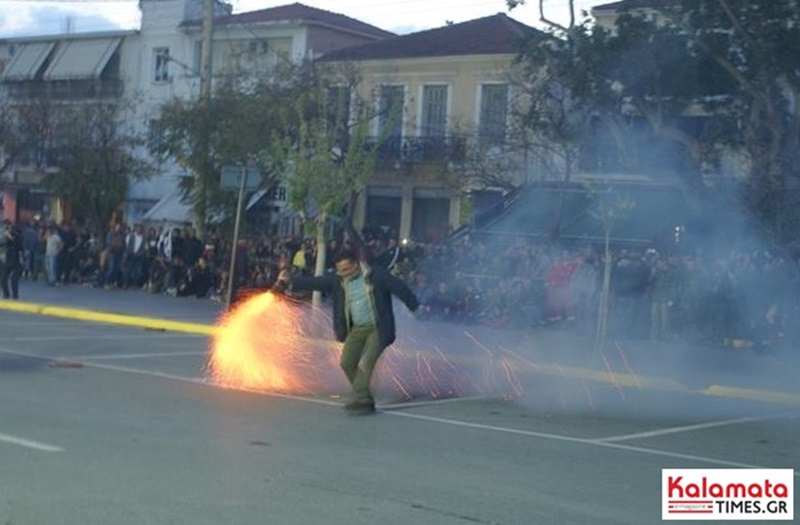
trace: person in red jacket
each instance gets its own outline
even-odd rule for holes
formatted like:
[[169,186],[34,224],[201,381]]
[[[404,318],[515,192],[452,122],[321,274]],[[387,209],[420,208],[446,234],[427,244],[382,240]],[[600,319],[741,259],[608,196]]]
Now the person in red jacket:
[[547,320],[551,322],[566,319],[570,320],[574,319],[574,304],[570,288],[571,277],[578,267],[578,261],[573,257],[569,257],[565,254],[557,260],[549,271],[546,276],[546,314]]

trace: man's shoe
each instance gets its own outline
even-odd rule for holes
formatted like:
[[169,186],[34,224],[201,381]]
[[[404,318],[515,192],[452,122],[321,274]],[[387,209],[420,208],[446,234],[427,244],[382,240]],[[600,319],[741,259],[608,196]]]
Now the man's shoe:
[[347,403],[344,407],[346,411],[349,415],[367,415],[374,414],[376,410],[374,402],[357,402],[353,402]]

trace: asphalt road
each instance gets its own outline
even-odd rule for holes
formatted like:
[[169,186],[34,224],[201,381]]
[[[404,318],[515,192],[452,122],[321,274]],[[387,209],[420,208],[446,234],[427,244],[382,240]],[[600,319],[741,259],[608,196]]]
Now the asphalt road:
[[[409,524],[643,524],[661,522],[661,468],[800,468],[800,422],[796,405],[708,394],[705,388],[723,376],[702,380],[693,373],[691,388],[664,388],[649,375],[632,384],[621,380],[643,360],[641,352],[627,347],[627,368],[618,367],[620,355],[599,366],[621,371],[603,376],[588,374],[591,359],[565,350],[551,351],[557,334],[541,334],[530,340],[503,343],[519,358],[509,389],[464,392],[463,397],[399,399],[395,390],[379,389],[380,412],[375,417],[346,417],[339,388],[304,396],[238,391],[216,387],[206,375],[208,339],[190,333],[166,332],[2,311],[0,326],[0,525],[76,524]],[[98,290],[29,288],[25,300],[208,323],[220,310],[214,303]],[[418,339],[433,339],[443,346],[464,329],[412,325],[404,321]],[[455,343],[467,374],[477,374],[480,353],[463,351],[463,343]],[[467,336],[495,346],[500,335],[486,332]]]

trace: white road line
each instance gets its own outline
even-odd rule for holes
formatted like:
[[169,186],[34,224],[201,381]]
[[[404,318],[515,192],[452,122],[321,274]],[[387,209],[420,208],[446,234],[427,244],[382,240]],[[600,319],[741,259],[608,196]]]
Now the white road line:
[[38,442],[5,434],[0,433],[0,442],[6,443],[40,451],[53,453],[65,451],[64,449],[59,447]]
[[[103,364],[91,362],[89,363],[83,363],[86,367],[154,377],[175,380],[197,384],[201,384],[218,388],[227,388],[223,385],[220,385],[204,377],[189,377],[135,368]],[[342,403],[333,401],[296,395],[273,392],[266,392],[254,389],[237,388],[237,390],[250,392],[271,397],[286,399],[330,406],[342,406]]]
[[378,409],[385,410],[397,410],[401,409],[422,407],[470,401],[482,401],[486,400],[497,399],[497,397],[485,396],[466,396],[464,397],[453,397],[441,399],[435,399],[423,401],[419,401],[399,402],[382,405]]
[[[604,448],[608,448],[659,456],[682,459],[705,463],[738,468],[762,469],[766,467],[743,463],[724,460],[702,456],[678,453],[660,450],[614,443],[607,443],[596,440],[530,431],[443,418],[434,417],[404,412],[386,412],[387,415],[427,421],[443,424],[517,435],[527,436],[557,441],[582,444]],[[800,478],[800,470],[794,475]]]
[[162,372],[112,365],[101,364],[90,362],[84,362],[84,367],[91,368],[114,371],[147,376],[159,378],[175,380],[198,384],[211,384],[203,377],[193,377],[183,376]]
[[193,356],[203,356],[209,353],[206,351],[185,351],[183,352],[146,353],[128,354],[97,354],[89,355],[67,356],[62,356],[57,359],[64,359],[85,361],[88,360],[119,360],[134,359],[151,358],[170,357]]
[[784,413],[759,417],[748,417],[721,421],[709,422],[684,426],[665,428],[656,430],[630,434],[613,436],[593,440],[606,443],[623,441],[635,439],[641,439],[676,433],[688,432],[698,430],[755,422],[784,417],[790,414]]
[[[595,439],[580,438],[511,428],[429,416],[398,411],[387,411],[381,413],[392,416],[420,420],[442,424],[508,434],[526,436],[555,441],[580,444],[598,447],[687,460],[730,467],[741,468],[763,469],[768,467],[718,459],[709,457],[678,453],[610,442],[606,442]],[[175,380],[210,386],[218,388],[225,388],[203,378],[196,378],[134,368],[94,363],[85,363],[87,367]],[[258,391],[252,393],[278,398],[289,399],[297,401],[330,406],[341,406],[340,402],[295,395]],[[4,353],[38,358],[42,356],[0,349],[0,353]],[[793,475],[800,478],[800,469]]]

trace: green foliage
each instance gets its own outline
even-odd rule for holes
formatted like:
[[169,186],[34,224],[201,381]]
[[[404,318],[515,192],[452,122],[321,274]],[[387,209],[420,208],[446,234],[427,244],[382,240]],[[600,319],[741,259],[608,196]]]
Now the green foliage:
[[343,104],[341,92],[349,99],[355,91],[356,83],[355,79],[345,79],[346,91],[337,90],[339,97],[331,98],[332,88],[341,87],[342,78],[320,74],[309,65],[298,77],[301,82],[294,98],[283,105],[283,135],[276,138],[269,151],[262,152],[262,158],[281,159],[286,168],[281,176],[287,185],[289,205],[307,218],[315,217],[321,227],[329,218],[345,216],[345,205],[353,194],[363,189],[373,169],[376,145],[368,140],[371,115],[366,104],[358,104],[351,110],[350,104]]
[[142,160],[137,151],[143,144],[143,140],[132,130],[124,127],[122,122],[131,121],[122,118],[127,106],[122,102],[94,103],[85,105],[65,106],[55,115],[60,153],[54,162],[58,170],[47,178],[46,185],[53,194],[70,201],[74,216],[84,219],[88,225],[104,232],[116,208],[125,200],[130,181],[146,179],[153,174],[152,166]]
[[[777,237],[791,237],[791,200],[785,199],[786,191],[800,184],[800,71],[796,50],[800,48],[800,6],[796,0],[761,0],[748,2],[728,0],[686,0],[647,4],[650,9],[642,10],[639,2],[625,2],[612,32],[582,24],[553,32],[553,39],[532,40],[519,60],[533,89],[528,96],[535,102],[523,123],[551,143],[571,144],[583,154],[581,168],[590,171],[615,171],[678,175],[691,195],[702,198],[706,174],[731,175],[723,172],[723,155],[738,152],[751,189],[747,203]],[[570,125],[581,113],[591,115],[591,126]],[[558,113],[559,105],[552,102],[563,91],[569,112]]]
[[49,147],[52,139],[52,129],[54,106],[46,100],[35,99],[22,102],[16,101],[12,104],[8,98],[1,98],[0,103],[0,150],[3,154],[0,169],[0,175],[27,154],[43,152]]
[[161,158],[171,160],[187,171],[181,187],[185,201],[192,203],[205,222],[211,214],[229,210],[236,195],[220,190],[220,175],[223,165],[257,165],[265,177],[265,186],[274,181],[276,167],[270,156],[261,155],[283,132],[283,108],[296,94],[298,85],[295,68],[287,65],[274,72],[274,76],[262,79],[244,88],[237,84],[223,85],[209,101],[175,99],[163,106],[155,124],[162,139],[151,146],[152,152]]

